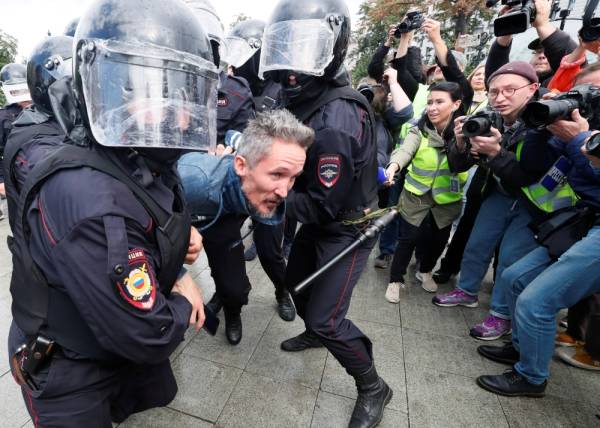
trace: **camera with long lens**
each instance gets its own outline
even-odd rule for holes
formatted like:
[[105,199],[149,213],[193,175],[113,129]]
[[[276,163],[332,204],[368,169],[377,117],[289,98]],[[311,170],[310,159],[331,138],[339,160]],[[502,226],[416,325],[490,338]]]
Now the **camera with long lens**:
[[411,31],[419,29],[422,25],[425,19],[425,15],[421,12],[417,11],[407,12],[405,19],[401,23],[397,25],[394,35],[396,38],[400,38],[403,33],[407,33]]
[[586,144],[586,151],[587,151],[589,155],[591,155],[600,159],[600,134],[595,134],[590,138]]
[[463,122],[462,132],[465,137],[470,138],[480,136],[488,136],[491,132],[491,128],[502,129],[503,125],[503,120],[501,115],[496,111],[491,109],[487,109],[466,117],[464,124]]
[[578,109],[582,117],[586,118],[592,128],[597,129],[600,124],[600,87],[588,84],[584,84],[573,87],[570,91],[560,94],[549,100],[545,100],[529,103],[521,114],[521,118],[528,127],[540,129],[561,119],[569,119],[573,110]]
[[[497,18],[494,22],[494,33],[496,37],[515,34],[524,32],[528,29],[535,19],[536,15],[536,8],[533,0],[501,0],[502,5],[511,7],[512,8],[509,12],[502,16]],[[492,7],[496,5],[499,0],[489,0],[485,3],[487,7]]]

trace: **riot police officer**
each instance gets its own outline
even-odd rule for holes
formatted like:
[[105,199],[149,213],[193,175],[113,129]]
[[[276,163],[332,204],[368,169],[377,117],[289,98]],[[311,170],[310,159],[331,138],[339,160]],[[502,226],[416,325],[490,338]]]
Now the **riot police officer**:
[[72,93],[55,94],[61,102],[54,110],[74,145],[63,145],[30,171],[20,193],[13,238],[9,244],[14,258],[11,285],[13,321],[9,337],[12,374],[20,385],[31,417],[41,426],[81,427],[93,422],[105,428],[124,420],[132,413],[169,403],[178,389],[168,360],[191,323],[198,329],[204,322],[202,295],[190,276],[182,270],[190,233],[190,225],[175,164],[182,151],[214,149],[217,71],[213,61],[209,40],[187,6],[178,0],[96,0],[81,18],[74,39],[73,85],[61,88]]
[[[11,131],[13,122],[21,112],[23,108],[31,104],[31,97],[28,90],[26,80],[26,68],[23,64],[9,63],[0,69],[0,84],[6,99],[6,106],[0,110],[0,160],[2,159],[5,146],[8,136]],[[0,164],[0,196],[5,197],[4,173],[2,166]],[[0,221],[4,215],[0,208]]]
[[[303,175],[299,177],[287,201],[288,214],[302,223],[293,243],[286,273],[286,284],[292,288],[355,240],[356,230],[343,222],[361,219],[377,202],[377,151],[374,135],[374,117],[367,100],[350,87],[343,65],[350,35],[350,16],[343,0],[306,0],[300,9],[293,0],[280,0],[265,31],[260,64],[261,74],[269,74],[282,84],[286,108],[315,130],[315,141],[308,152]],[[358,396],[349,427],[374,427],[381,421],[384,407],[392,397],[392,391],[377,373],[373,361],[371,341],[346,317],[352,293],[374,243],[370,242],[348,255],[313,283],[310,289],[294,296],[297,312],[304,320],[306,331],[280,344],[284,351],[293,352],[312,347],[325,346],[355,380]]]

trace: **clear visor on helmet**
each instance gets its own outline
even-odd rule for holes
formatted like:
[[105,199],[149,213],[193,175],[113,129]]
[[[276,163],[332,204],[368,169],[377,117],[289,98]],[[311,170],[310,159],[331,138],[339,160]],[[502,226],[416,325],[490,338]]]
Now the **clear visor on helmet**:
[[26,82],[7,84],[6,82],[2,84],[2,90],[5,96],[7,105],[24,102],[31,101],[31,98],[28,86]]
[[48,72],[56,81],[66,76],[72,76],[72,58],[63,58],[58,55],[48,58],[44,67]]
[[84,58],[80,70],[88,117],[92,133],[99,144],[107,146],[174,148],[202,150],[212,150],[216,143],[216,106],[218,73],[214,64],[200,57],[177,51],[145,45],[139,46],[112,41],[86,41],[87,47],[82,47]]
[[224,60],[226,62],[233,67],[238,68],[244,65],[260,48],[262,44],[261,40],[252,38],[248,40],[238,37],[231,36],[226,38],[227,54]]
[[334,32],[325,20],[293,20],[274,23],[265,30],[261,55],[259,75],[261,78],[266,71],[291,70],[314,76],[322,76],[326,68],[333,59],[333,51],[335,40]]

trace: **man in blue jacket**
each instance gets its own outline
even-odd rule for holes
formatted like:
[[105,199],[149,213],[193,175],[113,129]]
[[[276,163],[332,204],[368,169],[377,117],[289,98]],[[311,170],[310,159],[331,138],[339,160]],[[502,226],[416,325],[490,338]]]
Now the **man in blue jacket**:
[[247,303],[251,286],[246,273],[240,228],[248,216],[263,224],[274,225],[283,221],[285,210],[284,201],[296,178],[302,171],[306,157],[306,150],[313,141],[314,132],[302,124],[286,110],[275,110],[260,115],[249,123],[242,135],[242,140],[235,155],[219,157],[197,153],[191,153],[182,157],[178,166],[190,212],[199,218],[205,248],[216,287],[216,292],[224,306],[227,340],[235,346],[242,338],[241,307]]

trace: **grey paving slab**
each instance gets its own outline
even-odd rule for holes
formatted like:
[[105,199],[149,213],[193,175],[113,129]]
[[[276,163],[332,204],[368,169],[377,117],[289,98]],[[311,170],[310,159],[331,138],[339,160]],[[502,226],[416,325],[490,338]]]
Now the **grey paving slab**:
[[9,363],[8,350],[6,345],[12,319],[11,310],[11,299],[9,296],[0,297],[0,376],[10,370]]
[[[355,402],[355,400],[328,393],[323,391],[319,391],[317,400],[311,425],[312,428],[347,428]],[[386,408],[381,422],[378,428],[409,428],[408,415],[401,412]]]
[[364,297],[356,294],[353,296],[347,317],[352,320],[361,321],[365,321],[400,326],[400,315],[398,305],[392,304],[384,300],[385,290],[378,296],[370,296]]
[[193,339],[199,334],[204,334],[209,335],[203,330],[197,332],[194,328],[188,328],[185,333],[184,339],[170,356],[170,361],[173,362],[183,351],[191,341]]
[[509,427],[497,397],[486,393],[478,387],[473,379],[451,374],[442,373],[431,370],[407,366],[408,400],[411,427],[505,427]]
[[273,309],[269,306],[264,304],[250,301],[252,302],[243,308],[242,313],[243,337],[241,342],[236,347],[229,344],[225,336],[225,323],[222,311],[219,315],[221,321],[219,329],[216,336],[210,336],[203,331],[196,335],[182,352],[185,354],[201,357],[222,364],[239,368],[244,369],[251,357],[269,322],[274,315]]
[[317,396],[317,391],[294,383],[286,382],[281,382],[268,378],[247,373],[244,373],[217,421],[217,427],[284,427],[288,428],[297,427],[307,428],[310,424]]
[[191,416],[166,408],[157,408],[130,416],[127,420],[119,425],[119,428],[166,428],[170,427],[185,428],[206,428],[213,427],[213,424]]
[[30,418],[23,399],[20,388],[18,387],[13,378],[11,373],[9,372],[0,377],[0,397],[3,397],[0,401],[0,426],[7,427],[19,427],[27,423]]
[[280,349],[280,342],[301,333],[304,329],[304,323],[298,318],[292,322],[284,322],[278,316],[274,316],[259,343],[246,369],[247,372],[272,378],[278,380],[292,381],[317,390],[321,382],[321,378],[325,364],[327,352],[325,348],[316,348],[294,353],[285,352]]
[[22,425],[22,427],[20,428],[35,428],[35,427],[32,421],[30,419],[26,424]]
[[216,421],[238,381],[242,373],[242,370],[218,364],[188,355],[183,354],[173,363],[173,368],[179,389],[177,396],[168,407],[212,422]]
[[461,312],[455,308],[441,308],[436,306],[431,303],[424,305],[413,304],[402,301],[400,303],[400,311],[402,327],[414,330],[423,331],[449,336],[464,337],[468,336],[468,331],[466,323]]
[[276,308],[275,291],[275,287],[265,272],[259,262],[254,267],[248,274],[249,279],[252,286],[250,294],[250,299],[260,301],[266,304],[270,304],[274,308]]
[[544,428],[553,427],[557,428],[568,427],[596,427],[600,426],[600,419],[596,416],[598,409],[586,404],[552,396],[547,396],[543,399],[529,398],[520,398],[498,397],[511,428]]
[[573,384],[579,391],[582,401],[586,401],[591,404],[597,405],[600,410],[600,372],[585,370],[579,368],[567,366],[567,365],[561,362],[557,362],[556,365],[564,365],[570,373]]

